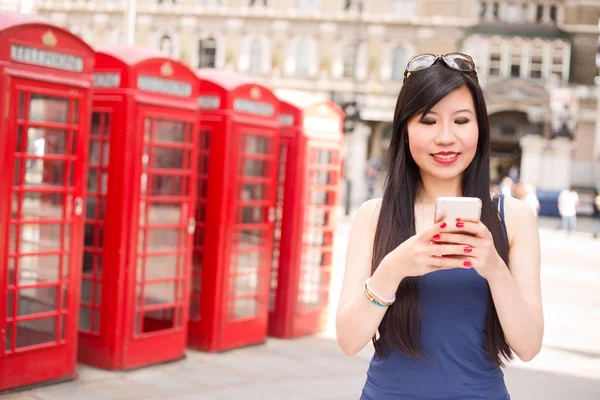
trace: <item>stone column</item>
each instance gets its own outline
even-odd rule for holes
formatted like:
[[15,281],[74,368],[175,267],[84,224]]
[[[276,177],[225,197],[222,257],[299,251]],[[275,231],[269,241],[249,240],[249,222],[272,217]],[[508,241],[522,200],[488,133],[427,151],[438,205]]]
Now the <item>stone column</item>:
[[529,183],[535,186],[542,186],[543,170],[543,165],[544,147],[546,146],[545,139],[538,135],[527,134],[520,139],[521,151],[522,149],[520,172],[520,179],[522,182]]
[[371,130],[369,126],[360,122],[352,133],[346,135],[344,139],[344,182],[341,199],[344,203],[346,198],[346,185],[345,179],[350,179],[352,183],[351,196],[351,208],[354,209],[362,204],[366,199],[367,193],[366,176],[368,141]]
[[567,138],[559,138],[551,139],[547,158],[547,162],[545,172],[545,186],[544,188],[552,190],[562,190],[568,188],[570,185],[570,177],[571,155],[573,148],[574,150],[575,143]]

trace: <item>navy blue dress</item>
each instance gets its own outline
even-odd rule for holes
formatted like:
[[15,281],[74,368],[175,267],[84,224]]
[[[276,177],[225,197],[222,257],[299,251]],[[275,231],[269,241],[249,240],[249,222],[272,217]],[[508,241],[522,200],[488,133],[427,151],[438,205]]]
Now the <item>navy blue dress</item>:
[[[371,360],[362,394],[361,400],[506,400],[510,399],[505,385],[503,372],[498,366],[488,360],[485,345],[488,307],[489,303],[487,283],[474,269],[454,269],[430,273],[419,278],[420,301],[422,318],[421,337],[423,349],[428,359],[409,357],[397,351],[389,351],[385,357],[381,358],[374,354]],[[503,196],[499,198],[501,216],[504,224]]]

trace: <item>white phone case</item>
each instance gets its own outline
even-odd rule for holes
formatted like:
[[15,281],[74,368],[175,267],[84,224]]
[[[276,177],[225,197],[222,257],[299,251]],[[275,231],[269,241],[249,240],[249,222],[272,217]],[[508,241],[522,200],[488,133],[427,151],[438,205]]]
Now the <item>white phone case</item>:
[[441,197],[436,200],[435,217],[435,223],[441,222],[442,220],[448,223],[448,231],[459,231],[460,229],[456,228],[456,220],[459,218],[464,221],[475,222],[479,222],[481,215],[482,202],[479,198],[469,197]]

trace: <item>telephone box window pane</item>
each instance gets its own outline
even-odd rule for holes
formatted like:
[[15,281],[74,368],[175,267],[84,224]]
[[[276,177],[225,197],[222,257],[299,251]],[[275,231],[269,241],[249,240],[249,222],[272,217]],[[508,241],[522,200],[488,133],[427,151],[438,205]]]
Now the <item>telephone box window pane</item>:
[[261,230],[243,230],[237,234],[237,238],[236,243],[240,248],[256,247],[261,245]]
[[236,299],[235,301],[233,310],[230,311],[230,319],[238,319],[251,318],[255,316],[257,311],[257,298],[252,298],[250,299]]
[[328,165],[333,163],[333,151],[329,150],[322,150],[322,149],[318,151],[317,162],[317,164],[323,164]]
[[19,290],[18,305],[18,316],[28,315],[54,311],[58,311],[57,303],[58,293],[58,289],[57,285],[52,287],[31,288]]
[[[88,191],[91,193],[97,192],[98,188],[98,169],[94,168],[89,168],[88,173]],[[90,198],[88,196],[88,203],[89,205],[89,200]]]
[[[166,278],[172,278],[177,277],[177,267],[178,255],[174,255],[170,256],[166,256],[146,257],[146,263],[145,280],[152,280]],[[148,288],[147,286],[146,293],[147,293]]]
[[17,323],[16,344],[16,348],[20,348],[56,342],[56,317],[48,318],[43,319],[19,322]]
[[238,260],[237,265],[237,272],[246,274],[249,273],[255,273],[261,267],[260,260],[260,255],[258,251],[252,252],[244,252],[237,255]]
[[266,176],[266,171],[267,169],[265,160],[246,159],[244,163],[243,175],[247,177],[262,177]]
[[81,292],[81,301],[85,303],[91,303],[92,295],[93,282],[91,280],[87,279],[83,279],[82,281]]
[[67,132],[64,130],[58,130],[34,127],[30,127],[27,131],[27,138],[26,153],[37,156],[52,155],[63,155],[67,153],[66,148],[67,142]]
[[78,148],[77,143],[77,132],[73,131],[71,131],[71,155],[77,155]]
[[63,341],[65,340],[65,336],[66,334],[65,330],[66,320],[66,316],[62,316],[61,319],[61,329],[60,340]]
[[321,191],[314,191],[313,194],[312,203],[316,205],[328,205],[329,203],[329,192]]
[[69,118],[69,100],[45,95],[30,94],[29,121],[36,122],[48,122],[67,123]]
[[332,174],[328,171],[316,171],[315,178],[315,183],[318,185],[328,185],[332,183]]
[[180,229],[153,229],[148,231],[147,240],[147,244],[148,248],[152,251],[176,251],[179,247]]
[[97,306],[101,304],[102,294],[102,284],[97,282],[96,284],[95,299],[95,303]]
[[184,169],[184,165],[185,157],[188,156],[189,158],[189,151],[184,149],[177,149],[157,146],[152,148],[152,161],[151,168],[164,169]]
[[63,310],[66,310],[68,307],[68,287],[67,285],[63,285],[62,290],[62,306]]
[[94,316],[94,333],[99,333],[100,323],[101,323],[100,316],[100,311],[99,309],[95,309],[93,310]]
[[26,95],[24,92],[20,92],[19,95],[19,103],[18,118],[23,121],[24,117],[25,103],[26,99]]
[[149,223],[158,225],[161,224],[180,224],[182,220],[181,207],[181,203],[148,203],[148,215]]
[[21,219],[26,220],[55,219],[62,219],[63,215],[64,199],[64,195],[60,193],[40,193],[28,192],[23,194],[23,201],[21,213]]
[[[25,224],[20,226],[20,246],[19,253],[35,253],[44,251],[61,250],[62,225],[58,224]],[[13,226],[13,234],[11,234],[11,247],[16,253],[16,249],[13,243],[17,240],[16,231],[16,226]]]
[[8,267],[8,284],[10,285],[14,285],[15,283],[15,266],[16,262],[15,258],[9,258]]
[[314,246],[324,246],[326,242],[326,234],[322,232],[309,232],[311,231],[304,233],[304,244]]
[[19,285],[34,284],[38,282],[44,282],[57,281],[59,278],[60,255],[45,255],[41,256],[35,255],[30,256],[24,256],[19,258]]
[[178,176],[160,175],[154,174],[151,179],[152,184],[151,185],[150,195],[155,196],[181,196],[182,193],[188,193],[188,184],[187,186],[188,178],[186,177]]
[[29,166],[25,174],[24,185],[27,186],[61,186],[61,187],[65,185],[65,177],[66,163],[62,161],[46,160],[39,159],[35,160],[28,160],[26,161]]
[[154,140],[162,142],[177,142],[181,143],[185,141],[185,128],[187,124],[183,122],[163,119],[155,119],[154,134]]
[[258,280],[258,275],[255,274],[251,275],[244,275],[236,277],[236,285],[235,296],[244,296],[253,294],[257,293],[259,281]]
[[88,331],[91,330],[91,309],[85,306],[81,306],[80,308],[79,325],[80,330],[84,331]]
[[241,213],[241,223],[261,223],[264,221],[263,214],[263,207],[242,207],[240,211]]
[[263,200],[265,192],[265,185],[260,183],[244,183],[240,191],[240,199],[244,201],[259,200]]
[[14,295],[14,291],[10,290],[9,290],[8,294],[7,305],[7,318],[12,318],[13,316],[13,307]]
[[175,319],[175,308],[167,308],[169,309],[160,310],[148,311],[144,313],[143,330],[144,333],[148,333],[167,329],[171,329],[176,326]]
[[245,137],[245,145],[242,150],[248,154],[268,154],[268,147],[269,139],[265,137],[257,136],[249,136],[251,135]]
[[13,325],[12,323],[7,323],[6,326],[6,342],[5,349],[7,352],[11,351],[12,347],[13,339],[12,337]]
[[101,142],[97,140],[90,140],[89,159],[89,164],[92,165],[98,165],[100,162]]
[[110,157],[110,146],[109,142],[105,142],[103,143],[102,160],[102,165],[104,166],[108,166]]
[[144,303],[145,306],[149,306],[167,304],[171,304],[175,302],[175,282],[162,282],[164,283],[149,284],[145,284]]
[[20,186],[21,184],[21,178],[22,174],[21,167],[21,159],[15,159],[15,167],[13,181],[13,185],[16,186]]
[[101,134],[101,124],[103,119],[102,117],[106,114],[95,112],[92,115],[92,121],[91,125],[90,134],[93,136],[97,136]]

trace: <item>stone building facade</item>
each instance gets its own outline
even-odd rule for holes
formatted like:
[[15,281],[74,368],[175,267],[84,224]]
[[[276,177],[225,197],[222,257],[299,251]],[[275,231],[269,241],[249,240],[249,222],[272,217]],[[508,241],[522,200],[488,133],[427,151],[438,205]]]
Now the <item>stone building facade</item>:
[[596,56],[599,46],[600,0],[362,0],[362,6],[355,0],[36,0],[34,11],[72,30],[93,45],[122,43],[128,41],[127,25],[135,26],[134,44],[159,48],[194,68],[211,67],[236,70],[253,76],[274,88],[306,90],[339,102],[357,100],[363,122],[346,137],[347,177],[353,181],[353,205],[364,201],[367,159],[383,159],[390,136],[394,105],[402,83],[403,70],[409,57],[422,52],[442,53],[460,50],[473,55],[487,98],[491,124],[493,156],[492,164],[493,178],[497,180],[513,165],[520,166],[522,179],[544,189],[559,190],[571,184],[584,190],[600,183],[600,93],[593,80],[598,74]]

